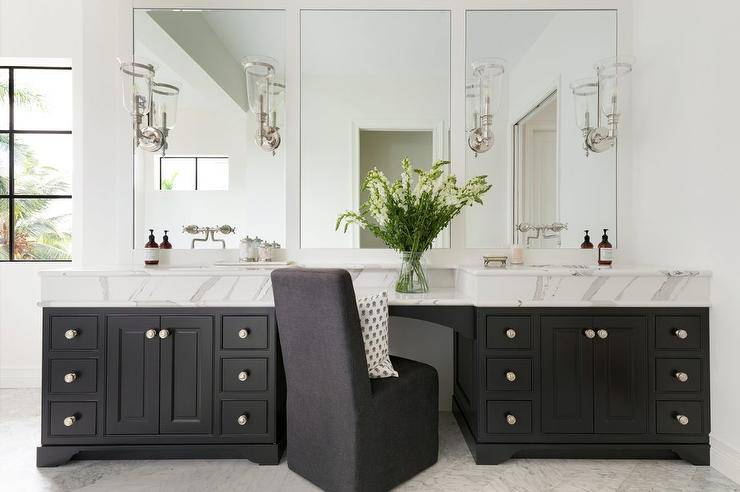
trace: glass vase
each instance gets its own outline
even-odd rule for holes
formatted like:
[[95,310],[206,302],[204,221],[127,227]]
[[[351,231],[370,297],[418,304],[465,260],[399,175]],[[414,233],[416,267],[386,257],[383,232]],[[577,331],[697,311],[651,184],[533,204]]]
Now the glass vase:
[[401,268],[396,285],[396,292],[403,293],[425,293],[429,291],[429,287],[425,269],[422,260],[423,252],[401,252],[401,260],[402,258]]

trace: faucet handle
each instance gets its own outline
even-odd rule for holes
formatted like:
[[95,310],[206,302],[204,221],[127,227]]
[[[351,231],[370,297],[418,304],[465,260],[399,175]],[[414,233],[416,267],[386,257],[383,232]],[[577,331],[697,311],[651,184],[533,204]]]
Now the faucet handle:
[[229,225],[223,225],[219,227],[218,226],[218,231],[222,234],[231,234],[235,233],[236,229],[233,227]]
[[183,232],[186,233],[193,234],[197,234],[201,231],[199,226],[192,224],[191,225],[183,226]]

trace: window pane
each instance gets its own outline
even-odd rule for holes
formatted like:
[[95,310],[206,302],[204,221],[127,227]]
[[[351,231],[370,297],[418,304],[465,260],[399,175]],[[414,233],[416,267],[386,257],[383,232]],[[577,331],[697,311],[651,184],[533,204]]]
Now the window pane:
[[14,204],[15,217],[14,232],[14,260],[69,260],[71,247],[71,217],[72,203],[71,199],[15,199]]
[[14,129],[19,130],[72,130],[72,70],[36,69],[14,69]]
[[8,252],[9,246],[9,225],[8,220],[9,216],[8,199],[0,199],[0,260],[8,260],[9,256]]
[[9,134],[0,134],[0,195],[7,195],[9,192],[9,149],[8,145],[9,139]]
[[192,191],[196,189],[195,182],[195,159],[191,158],[161,158],[161,171],[160,190],[187,190]]
[[222,158],[199,158],[197,169],[197,190],[229,190],[229,162],[228,158],[220,157]]
[[48,134],[42,135],[16,134],[14,138],[14,170],[15,194],[52,195],[71,195],[72,161],[72,135],[66,134]]
[[0,130],[9,130],[9,104],[8,97],[9,83],[8,76],[9,70],[5,69],[0,69]]

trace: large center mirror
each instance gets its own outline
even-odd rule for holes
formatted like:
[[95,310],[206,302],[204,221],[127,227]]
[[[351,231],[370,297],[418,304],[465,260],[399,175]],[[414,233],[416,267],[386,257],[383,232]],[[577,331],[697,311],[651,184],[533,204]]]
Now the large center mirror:
[[[586,153],[582,128],[584,116],[579,92],[587,91],[597,97],[595,64],[617,54],[617,19],[615,11],[529,11],[468,11],[466,22],[466,64],[468,71],[466,90],[466,134],[490,122],[480,116],[492,115],[491,139],[466,146],[466,172],[468,176],[486,174],[493,185],[482,206],[466,210],[466,248],[508,247],[512,242],[535,248],[577,248],[583,240],[584,230],[588,229],[597,241],[602,229],[608,229],[612,243],[616,237],[617,145]],[[588,114],[592,127],[598,115],[598,109]]]
[[[150,229],[155,229],[158,242],[164,230],[169,230],[169,239],[174,248],[237,248],[242,237],[258,237],[268,242],[285,245],[285,145],[280,145],[276,135],[284,136],[285,116],[283,107],[285,58],[285,12],[276,10],[199,10],[135,9],[134,14],[134,65],[122,65],[125,107],[132,83],[141,94],[138,107],[151,110],[139,122],[141,136],[134,141],[135,222],[134,247],[143,247]],[[157,132],[149,128],[154,127],[166,141],[158,148],[146,137]],[[144,83],[151,83],[151,107],[147,107]],[[127,104],[135,115],[136,105]],[[202,232],[208,228],[215,229],[212,233]],[[192,242],[205,236],[209,240]]]
[[[385,246],[367,232],[352,227],[346,234],[335,230],[335,221],[340,213],[347,210],[356,210],[364,198],[361,188],[362,178],[373,168],[378,168],[392,180],[400,177],[400,161],[407,157],[416,168],[429,168],[435,160],[448,158],[450,117],[450,13],[446,11],[301,11],[301,248],[377,248]],[[441,232],[435,247],[449,247],[449,230]]]

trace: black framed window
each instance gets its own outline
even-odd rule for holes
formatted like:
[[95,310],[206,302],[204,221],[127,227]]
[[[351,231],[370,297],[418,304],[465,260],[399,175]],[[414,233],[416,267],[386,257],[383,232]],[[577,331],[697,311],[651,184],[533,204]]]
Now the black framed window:
[[229,189],[229,158],[225,156],[161,156],[159,160],[159,189],[163,191],[224,191]]
[[72,187],[72,67],[0,66],[0,261],[71,261]]

